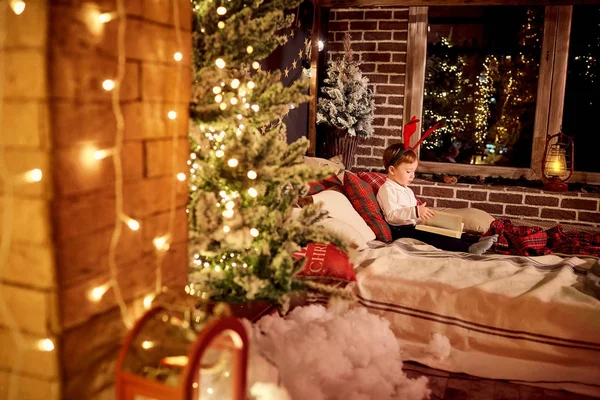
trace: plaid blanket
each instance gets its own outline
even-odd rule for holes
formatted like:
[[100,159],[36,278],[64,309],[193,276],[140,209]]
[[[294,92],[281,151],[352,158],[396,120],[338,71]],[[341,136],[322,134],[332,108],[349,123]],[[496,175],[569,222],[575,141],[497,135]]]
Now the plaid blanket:
[[543,230],[543,228],[538,226],[514,226],[510,220],[511,219],[503,218],[493,222],[487,232],[481,236],[488,236],[494,234],[498,234],[499,238],[496,244],[492,247],[492,251],[502,254],[508,254],[528,256],[532,256],[549,254],[553,252],[568,254],[576,254],[589,255],[600,257],[600,234],[591,232],[564,232],[560,224],[548,230]]

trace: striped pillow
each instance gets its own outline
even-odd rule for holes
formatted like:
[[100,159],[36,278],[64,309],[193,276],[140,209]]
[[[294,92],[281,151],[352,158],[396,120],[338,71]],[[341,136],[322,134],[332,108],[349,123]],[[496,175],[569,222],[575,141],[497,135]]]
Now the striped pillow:
[[392,234],[388,224],[384,218],[371,185],[361,179],[356,175],[350,172],[346,171],[344,179],[344,190],[346,195],[352,204],[354,208],[361,216],[375,234],[377,239],[384,242],[392,242]]
[[385,182],[387,178],[386,174],[379,172],[358,172],[357,176],[364,181],[370,184],[372,188],[375,195],[377,195],[379,189]]
[[313,195],[320,192],[332,187],[336,187],[337,188],[342,189],[343,185],[342,182],[338,176],[333,174],[328,177],[320,181],[308,182],[309,189],[307,195],[308,196]]

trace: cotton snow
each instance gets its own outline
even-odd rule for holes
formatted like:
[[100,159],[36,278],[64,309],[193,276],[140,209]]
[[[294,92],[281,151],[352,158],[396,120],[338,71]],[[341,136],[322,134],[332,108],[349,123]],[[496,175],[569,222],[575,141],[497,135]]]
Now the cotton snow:
[[432,355],[441,361],[442,361],[449,357],[451,351],[451,347],[449,339],[445,336],[439,333],[435,333],[429,343],[425,351],[427,353]]
[[427,388],[427,378],[410,379],[402,372],[401,351],[399,343],[389,327],[389,322],[358,307],[344,312],[338,307],[333,313],[321,306],[313,305],[294,309],[287,317],[265,316],[253,326],[252,345],[278,367],[281,381],[293,400],[336,400],[418,400],[429,397],[430,392]]

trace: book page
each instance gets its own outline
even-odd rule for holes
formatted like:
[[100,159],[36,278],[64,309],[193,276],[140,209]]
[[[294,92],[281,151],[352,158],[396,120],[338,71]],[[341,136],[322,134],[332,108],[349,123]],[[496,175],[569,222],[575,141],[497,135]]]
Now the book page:
[[446,236],[456,238],[461,238],[462,234],[462,231],[451,230],[427,225],[417,225],[415,229],[418,230],[432,233]]
[[462,217],[458,215],[440,211],[436,211],[436,215],[433,217],[426,220],[422,220],[421,224],[424,225],[433,226],[451,230],[456,231],[462,232]]

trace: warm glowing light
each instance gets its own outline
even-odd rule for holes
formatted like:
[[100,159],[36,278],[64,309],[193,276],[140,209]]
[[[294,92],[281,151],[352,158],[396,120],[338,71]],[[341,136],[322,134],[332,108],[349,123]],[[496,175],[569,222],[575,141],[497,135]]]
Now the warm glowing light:
[[258,69],[260,66],[260,64],[256,61],[255,60],[252,64],[252,68],[254,69]]
[[149,309],[151,306],[155,298],[155,295],[153,294],[149,294],[145,296],[143,300],[143,305],[145,309]]
[[141,346],[142,348],[147,350],[155,346],[153,341],[143,341],[141,344]]
[[215,62],[216,66],[221,69],[225,68],[226,64],[224,60],[221,58],[219,58],[215,60]]
[[252,197],[254,198],[257,197],[258,193],[256,189],[254,188],[249,188],[248,190],[248,194]]
[[252,110],[256,112],[258,112],[260,108],[257,104],[255,104],[251,106]]
[[222,212],[223,217],[228,218],[232,218],[234,214],[234,211],[232,209],[228,209]]
[[237,166],[238,164],[238,160],[234,158],[228,160],[228,165],[233,168]]
[[251,228],[253,229],[250,229],[250,235],[254,237],[257,237],[259,235],[259,231],[255,228]]
[[172,110],[168,112],[168,117],[169,119],[173,120],[177,117],[177,113],[174,111]]
[[112,150],[110,149],[108,150],[95,150],[93,153],[93,158],[97,160],[100,160],[105,158],[112,154]]
[[232,97],[230,100],[230,102],[233,106],[234,105],[238,103],[238,99],[236,97]]
[[253,49],[254,50],[252,46],[247,46],[246,50],[248,54],[249,54],[253,53]]
[[248,170],[247,177],[252,180],[253,180],[257,178],[257,173],[255,171],[251,170],[249,172]]
[[41,170],[39,169],[33,169],[29,171],[27,171],[24,175],[24,180],[27,182],[38,182],[42,180],[43,174]]
[[234,89],[237,89],[239,87],[240,83],[241,82],[237,79],[233,79],[231,83],[231,87]]
[[139,222],[134,219],[124,216],[123,218],[128,226],[131,230],[135,231],[139,230],[140,226]]
[[224,151],[222,150],[218,150],[215,152],[215,156],[218,158],[220,158],[224,156]]
[[324,48],[324,42],[321,40],[319,40],[318,43],[318,51],[322,51]]
[[21,15],[24,11],[26,6],[25,2],[21,0],[13,0],[10,4],[10,6],[15,14],[17,15]]
[[46,339],[41,339],[37,342],[37,346],[39,350],[49,352],[54,350],[55,346],[52,340],[48,338],[44,338]]
[[233,209],[235,206],[235,202],[233,201],[228,201],[225,206],[227,210],[228,209]]
[[223,232],[225,233],[229,233],[231,229],[229,226],[225,225],[224,227],[223,225]]
[[220,104],[219,107],[221,110],[225,110],[227,108],[227,104],[223,102],[223,103]]
[[227,9],[225,7],[221,6],[219,7],[218,7],[216,11],[218,15],[225,15],[227,11]]
[[107,282],[106,284],[99,286],[95,287],[91,290],[88,293],[88,298],[93,302],[99,302],[110,287],[110,286]]
[[223,21],[219,21],[217,25],[219,29],[223,29],[225,27],[225,23]]
[[182,182],[186,180],[186,176],[185,173],[181,172],[177,174],[176,177],[178,181]]
[[183,56],[181,52],[178,52],[174,53],[174,60],[179,62],[180,61],[183,59]]
[[253,81],[249,81],[247,85],[248,88],[252,89],[256,86],[255,85]]
[[115,86],[115,82],[112,80],[108,79],[103,81],[102,86],[104,90],[109,91],[113,90]]
[[166,236],[161,236],[153,239],[153,243],[156,249],[160,251],[165,251],[169,249],[168,237]]
[[98,21],[101,23],[106,23],[114,19],[115,15],[116,14],[108,12],[106,13],[101,13],[98,17]]
[[214,390],[210,387],[208,388],[207,389],[207,393],[212,394],[214,393]]
[[222,90],[220,86],[214,86],[212,90],[214,94],[218,94],[221,93]]

